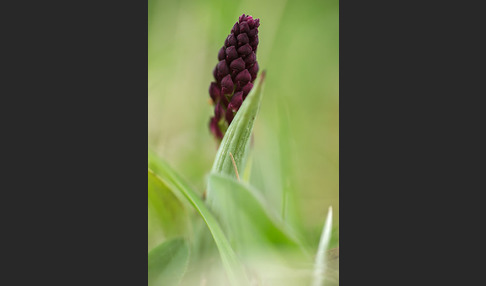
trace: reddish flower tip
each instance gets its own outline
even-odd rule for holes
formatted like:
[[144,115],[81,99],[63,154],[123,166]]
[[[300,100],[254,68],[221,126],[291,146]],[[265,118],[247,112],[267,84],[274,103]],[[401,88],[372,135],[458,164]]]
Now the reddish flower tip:
[[209,92],[215,106],[214,115],[210,121],[210,129],[216,138],[221,139],[224,135],[220,124],[230,124],[234,116],[253,87],[253,82],[256,78],[259,68],[256,57],[257,47],[259,42],[258,35],[259,19],[255,19],[251,16],[243,14],[233,26],[230,33],[226,38],[224,42],[224,46],[218,51],[218,63],[213,71],[215,82],[210,83]]

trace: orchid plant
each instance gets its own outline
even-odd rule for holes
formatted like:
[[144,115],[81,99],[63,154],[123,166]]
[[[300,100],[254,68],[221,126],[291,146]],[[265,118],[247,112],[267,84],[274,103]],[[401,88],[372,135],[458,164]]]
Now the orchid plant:
[[148,181],[149,211],[157,220],[149,221],[149,225],[157,225],[163,240],[161,244],[151,249],[148,254],[148,285],[295,285],[336,285],[338,281],[337,260],[336,250],[328,251],[332,227],[332,210],[330,208],[322,233],[318,249],[311,249],[301,233],[276,212],[258,189],[250,184],[251,154],[251,139],[256,117],[259,111],[266,71],[260,73],[256,55],[259,42],[258,31],[260,20],[243,14],[233,26],[218,54],[218,61],[213,73],[214,81],[210,83],[209,92],[214,109],[214,113],[209,122],[209,130],[216,139],[219,148],[208,176],[205,196],[201,197],[170,165],[149,149],[148,156]]

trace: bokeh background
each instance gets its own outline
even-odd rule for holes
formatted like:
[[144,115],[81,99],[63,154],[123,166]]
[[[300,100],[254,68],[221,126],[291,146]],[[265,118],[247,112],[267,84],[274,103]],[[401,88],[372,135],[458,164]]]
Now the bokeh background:
[[206,176],[210,170],[216,153],[216,143],[208,129],[208,123],[214,109],[209,103],[208,87],[212,79],[212,71],[217,62],[217,54],[238,17],[244,13],[260,19],[259,37],[260,41],[257,56],[261,71],[266,70],[267,74],[261,108],[254,128],[254,147],[251,183],[261,190],[277,209],[281,209],[282,204],[295,203],[300,221],[309,240],[317,244],[329,205],[334,209],[334,231],[338,231],[339,219],[339,24],[339,0],[275,0],[271,1],[253,0],[248,1],[216,0],[211,1],[191,0],[148,0],[148,145],[175,168],[201,195],[205,188]]

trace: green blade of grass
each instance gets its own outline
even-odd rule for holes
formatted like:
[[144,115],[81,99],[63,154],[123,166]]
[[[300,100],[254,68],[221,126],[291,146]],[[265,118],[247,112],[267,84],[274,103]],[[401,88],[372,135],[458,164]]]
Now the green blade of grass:
[[183,239],[173,239],[163,243],[151,250],[148,254],[148,286],[169,285],[178,285],[184,274],[187,268],[189,257],[189,248]]
[[155,177],[153,173],[149,172],[148,175],[148,218],[152,225],[149,229],[148,238],[149,236],[149,249],[166,239],[184,235],[188,229],[188,213],[182,204],[174,195],[167,186]]
[[331,236],[332,224],[332,207],[329,207],[328,214],[324,225],[322,234],[320,240],[316,257],[314,268],[314,274],[312,286],[322,286],[324,282],[324,277],[326,269],[326,253],[330,240]]
[[[174,192],[184,197],[197,211],[205,222],[211,233],[218,250],[229,279],[232,285],[248,285],[249,283],[243,266],[236,255],[224,233],[219,223],[202,200],[167,163],[157,157],[154,153],[149,151],[149,172],[155,173],[155,177],[163,182]],[[154,166],[155,170],[151,169],[150,166]]]
[[[259,110],[262,96],[263,84],[265,76],[265,71],[263,71],[261,75],[257,79],[253,88],[244,101],[226,132],[218,150],[212,169],[212,173],[224,174],[235,177],[235,174],[233,164],[229,154],[231,153],[233,156],[238,170],[245,170],[245,165],[249,150],[250,140],[255,119]],[[208,191],[207,196],[209,203],[212,199],[212,195],[209,189]]]

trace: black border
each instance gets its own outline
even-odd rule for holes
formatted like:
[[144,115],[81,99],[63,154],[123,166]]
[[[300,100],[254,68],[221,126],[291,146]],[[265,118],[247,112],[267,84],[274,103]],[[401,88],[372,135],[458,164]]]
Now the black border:
[[2,231],[6,239],[3,256],[9,265],[9,282],[27,279],[61,285],[143,285],[147,283],[146,191],[147,111],[147,1],[26,2],[19,3],[2,4],[5,28],[2,40],[5,49],[2,67],[5,73],[2,96],[2,121],[8,128],[4,128],[2,161],[4,172],[2,185],[4,217],[11,221]]
[[[15,3],[5,9],[4,55],[4,75],[2,99],[3,139],[2,205],[6,220],[4,227],[4,259],[13,265],[6,274],[17,280],[32,277],[38,280],[73,285],[109,284],[120,285],[141,285],[146,283],[146,197],[147,99],[147,1],[128,2],[96,1],[77,3],[45,2]],[[471,245],[482,221],[466,224],[481,217],[481,207],[471,192],[465,195],[456,190],[483,192],[482,173],[467,163],[468,158],[478,158],[474,151],[483,149],[482,105],[473,102],[482,96],[482,78],[466,64],[478,65],[478,54],[482,54],[481,9],[470,8],[467,12],[456,6],[390,2],[340,1],[340,284],[345,285],[437,284],[441,278],[460,286],[470,277],[457,270],[462,263],[471,264],[464,252],[475,252],[475,248],[462,250],[460,246]],[[431,265],[441,267],[441,272],[431,271]],[[451,189],[457,196],[446,195]]]

